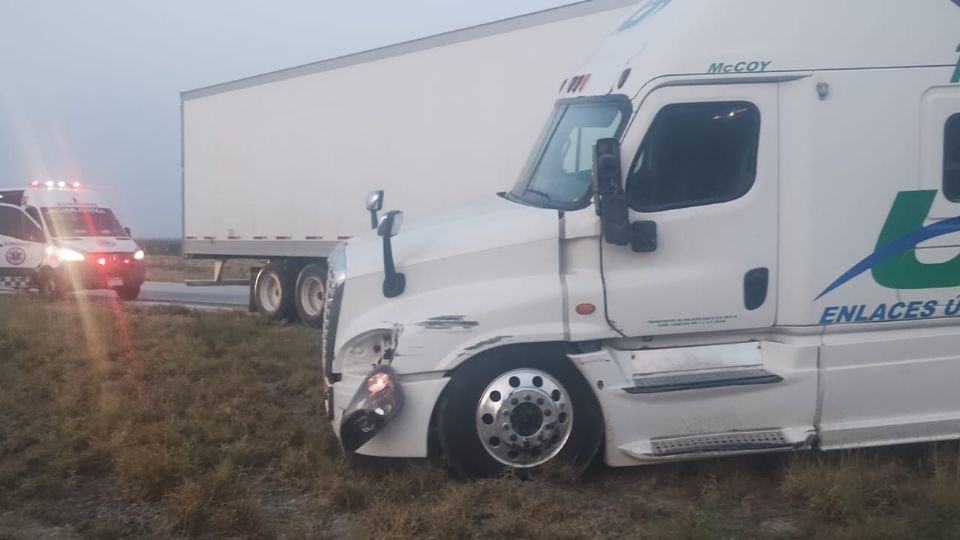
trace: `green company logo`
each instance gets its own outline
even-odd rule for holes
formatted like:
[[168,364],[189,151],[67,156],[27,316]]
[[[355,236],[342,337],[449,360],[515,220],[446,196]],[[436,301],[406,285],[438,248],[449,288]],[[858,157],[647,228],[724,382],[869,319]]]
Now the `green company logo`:
[[[951,79],[951,83],[960,83],[960,58],[959,58],[952,78]],[[960,45],[958,45],[956,52],[960,54]]]
[[671,0],[649,0],[641,6],[637,12],[636,12],[619,27],[618,31],[624,31],[632,28],[648,18],[659,12],[671,2]]
[[824,290],[817,298],[822,297],[854,278],[870,270],[877,284],[894,289],[934,289],[960,286],[960,255],[948,261],[940,263],[923,263],[916,257],[916,246],[921,243],[944,235],[960,232],[960,217],[949,218],[924,226],[937,193],[936,189],[899,192],[876,244],[875,251],[848,270]]

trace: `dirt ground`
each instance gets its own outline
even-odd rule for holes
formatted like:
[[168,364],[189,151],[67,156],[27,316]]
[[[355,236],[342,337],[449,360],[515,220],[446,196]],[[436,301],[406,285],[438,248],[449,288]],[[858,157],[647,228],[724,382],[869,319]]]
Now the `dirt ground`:
[[596,466],[579,479],[562,467],[550,467],[531,481],[509,477],[473,482],[457,480],[436,461],[409,461],[390,468],[355,468],[345,461],[323,415],[317,332],[232,312],[192,312],[181,308],[123,305],[111,299],[79,299],[51,304],[26,296],[4,296],[0,298],[0,539],[241,538],[675,538],[679,539],[758,538],[960,538],[960,453],[956,444],[924,445],[873,451],[755,457],[619,470]]

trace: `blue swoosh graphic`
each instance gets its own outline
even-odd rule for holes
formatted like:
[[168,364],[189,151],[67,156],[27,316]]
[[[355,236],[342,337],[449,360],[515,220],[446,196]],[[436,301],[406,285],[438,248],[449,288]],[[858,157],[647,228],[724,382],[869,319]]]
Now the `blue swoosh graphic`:
[[854,278],[878,265],[906,251],[927,240],[948,234],[960,231],[960,216],[939,221],[908,234],[897,240],[883,246],[848,270],[822,292],[815,300],[819,299]]

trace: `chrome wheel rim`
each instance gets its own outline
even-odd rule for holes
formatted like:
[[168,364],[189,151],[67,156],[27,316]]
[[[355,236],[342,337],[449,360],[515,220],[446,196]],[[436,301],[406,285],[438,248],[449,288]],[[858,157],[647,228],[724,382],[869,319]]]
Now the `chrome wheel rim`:
[[517,468],[526,468],[539,466],[556,457],[569,439],[573,423],[573,408],[569,393],[554,377],[542,371],[531,369],[509,371],[499,376],[487,387],[479,400],[475,422],[478,435],[485,450],[500,463]]
[[282,300],[282,285],[279,276],[273,273],[262,275],[263,283],[260,289],[260,303],[267,311],[272,312],[279,310]]
[[307,316],[311,318],[317,318],[321,316],[324,308],[325,290],[324,280],[320,276],[312,275],[304,279],[301,287],[300,296],[300,301],[302,308]]

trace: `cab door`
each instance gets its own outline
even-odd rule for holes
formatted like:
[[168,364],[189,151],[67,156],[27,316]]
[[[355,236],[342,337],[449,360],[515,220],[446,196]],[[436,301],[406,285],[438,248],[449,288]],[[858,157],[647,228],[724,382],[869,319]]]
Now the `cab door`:
[[12,205],[0,204],[0,287],[7,288],[26,288],[29,284],[43,261],[46,244],[44,235],[40,226],[20,208]]
[[602,252],[608,319],[615,328],[628,337],[766,328],[775,324],[778,248],[778,91],[777,83],[666,87],[653,91],[640,106],[638,115],[623,140],[622,155],[631,222],[638,228],[641,222],[656,223],[655,251],[637,252],[629,246],[603,245]]

